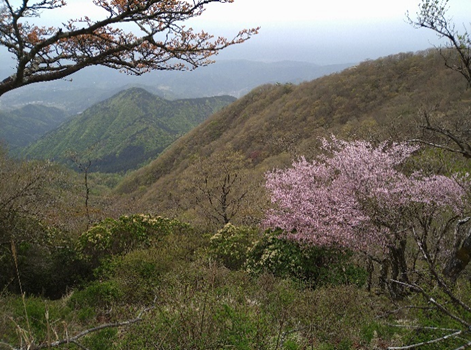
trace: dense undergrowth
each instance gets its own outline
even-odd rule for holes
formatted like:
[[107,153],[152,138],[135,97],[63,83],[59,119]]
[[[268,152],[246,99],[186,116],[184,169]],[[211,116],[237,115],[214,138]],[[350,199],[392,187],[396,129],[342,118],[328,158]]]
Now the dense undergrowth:
[[[295,242],[285,240],[281,231],[262,232],[254,228],[227,225],[216,233],[204,233],[180,221],[146,215],[131,215],[115,220],[107,219],[89,229],[71,246],[67,260],[62,260],[52,271],[47,264],[29,266],[24,251],[17,250],[17,266],[21,281],[29,281],[22,288],[23,295],[8,292],[9,285],[4,283],[0,305],[0,348],[35,348],[62,339],[72,338],[81,332],[105,324],[115,324],[125,321],[137,321],[128,325],[108,327],[91,333],[79,339],[80,346],[70,342],[62,347],[69,349],[148,349],[379,349],[431,339],[436,331],[431,327],[452,328],[456,326],[418,300],[416,310],[407,307],[420,298],[416,293],[394,306],[385,295],[367,287],[368,273],[360,258],[349,251],[307,247]],[[45,273],[52,280],[59,280],[72,270],[81,277],[64,285],[61,296],[57,298],[57,285],[43,281]],[[469,284],[459,284],[459,294],[469,301]],[[419,325],[430,326],[429,332],[412,328]],[[44,287],[41,292],[34,287],[34,279]],[[64,248],[57,247],[54,257]]]

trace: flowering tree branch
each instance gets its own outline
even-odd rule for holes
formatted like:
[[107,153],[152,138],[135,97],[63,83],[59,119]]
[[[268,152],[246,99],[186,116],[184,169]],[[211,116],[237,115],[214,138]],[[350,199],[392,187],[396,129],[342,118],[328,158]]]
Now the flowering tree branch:
[[[387,267],[391,266],[391,278],[409,283],[408,273],[411,269],[406,259],[407,237],[412,231],[421,229],[420,240],[433,248],[433,257],[425,256],[433,263],[442,249],[438,249],[449,242],[444,242],[446,234],[464,207],[463,199],[465,192],[455,179],[440,175],[426,176],[418,171],[408,175],[398,170],[412,154],[417,151],[418,147],[410,144],[384,142],[376,146],[364,141],[345,142],[332,137],[332,141],[324,140],[323,148],[329,155],[310,162],[303,158],[293,164],[292,168],[274,171],[267,174],[266,186],[270,194],[273,208],[267,212],[264,223],[267,228],[279,227],[291,233],[290,238],[319,246],[341,246],[375,256],[384,262],[383,271],[387,271]],[[445,225],[436,225],[440,219]],[[381,276],[386,283],[386,276]]]

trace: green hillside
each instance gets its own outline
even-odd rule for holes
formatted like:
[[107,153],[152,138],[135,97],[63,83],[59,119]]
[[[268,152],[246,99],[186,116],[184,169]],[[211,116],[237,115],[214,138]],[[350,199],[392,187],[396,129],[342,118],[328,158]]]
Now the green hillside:
[[[401,144],[376,147],[382,140],[400,141],[415,138],[441,144],[447,140],[420,127],[427,120],[469,143],[471,92],[460,75],[446,68],[439,53],[433,50],[414,54],[401,54],[363,63],[342,72],[299,85],[279,84],[260,86],[239,100],[226,97],[169,102],[137,88],[125,91],[97,105],[48,133],[35,146],[38,155],[65,160],[67,152],[76,152],[81,161],[92,160],[96,170],[113,170],[154,157],[147,165],[129,173],[80,173],[54,162],[14,160],[0,147],[0,312],[0,349],[192,349],[204,350],[397,349],[463,349],[471,344],[471,291],[469,262],[470,203],[470,159],[432,146],[418,151]],[[288,166],[302,154],[309,160],[319,154],[319,139],[333,134],[344,140],[359,140],[336,152],[317,169],[276,174],[287,180],[277,184],[264,179],[265,171]],[[289,223],[271,219],[272,214],[287,214]],[[269,190],[278,201],[269,201],[264,188]]]
[[241,210],[238,216],[238,222],[246,222],[244,218],[255,218],[259,217],[258,207],[263,208],[263,195],[255,189],[261,187],[264,172],[273,168],[287,166],[296,157],[302,155],[311,156],[315,154],[320,138],[334,134],[346,139],[359,139],[380,140],[390,138],[398,140],[416,137],[420,130],[420,111],[424,109],[431,110],[437,116],[446,115],[450,117],[469,107],[471,94],[459,75],[445,67],[442,58],[435,50],[411,54],[400,54],[373,61],[368,61],[339,73],[298,85],[282,84],[261,86],[210,118],[179,140],[149,165],[127,176],[118,188],[118,193],[131,194],[138,199],[134,205],[142,210],[175,215],[176,201],[182,211],[190,220],[199,204],[189,199],[192,190],[196,196],[202,180],[195,175],[203,166],[216,172],[220,162],[211,160],[227,158],[228,154],[236,155],[244,164],[235,168],[242,179],[240,187],[251,188],[250,193],[255,193],[252,201],[246,198],[246,211]]
[[155,157],[174,141],[203,121],[210,115],[236,99],[228,96],[170,101],[158,97],[141,88],[133,88],[119,93],[104,102],[98,103],[46,135],[23,151],[23,155],[29,158],[52,159],[63,162],[68,160],[69,154],[76,154],[78,158],[92,161],[92,170],[104,172],[120,172],[135,168],[143,164],[150,159]]
[[40,105],[28,105],[11,111],[0,111],[0,140],[6,144],[12,153],[16,153],[18,148],[25,147],[49,131],[57,128],[66,118],[66,112],[57,108]]

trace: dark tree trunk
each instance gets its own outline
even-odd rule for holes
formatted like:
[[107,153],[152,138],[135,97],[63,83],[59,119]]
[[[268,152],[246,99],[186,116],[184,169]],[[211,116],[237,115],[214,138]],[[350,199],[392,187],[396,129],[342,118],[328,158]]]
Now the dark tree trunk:
[[452,254],[445,267],[443,272],[445,276],[449,278],[453,282],[455,282],[459,275],[466,267],[471,259],[471,228],[470,228],[462,242],[457,246]]
[[379,285],[380,289],[384,292],[388,291],[390,295],[393,299],[401,299],[408,294],[407,288],[403,285],[394,281],[402,282],[409,285],[408,269],[405,252],[406,252],[406,239],[398,240],[398,244],[390,246],[388,256],[382,261],[380,270]]

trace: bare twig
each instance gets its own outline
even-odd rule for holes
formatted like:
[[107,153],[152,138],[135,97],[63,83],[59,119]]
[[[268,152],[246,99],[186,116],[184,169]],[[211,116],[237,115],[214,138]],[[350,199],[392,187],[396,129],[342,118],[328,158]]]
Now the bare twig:
[[471,329],[471,325],[470,323],[455,315],[442,305],[439,303],[431,296],[421,287],[415,284],[402,282],[397,280],[391,280],[391,282],[399,284],[412,289],[420,293],[425,297],[427,301],[434,305],[438,310],[447,315],[451,318],[460,323],[464,326],[469,329]]
[[403,350],[415,348],[422,346],[439,342],[443,341],[452,337],[455,337],[463,333],[462,329],[455,332],[438,338],[427,341],[422,342],[410,345],[397,347],[389,347],[386,349],[391,350]]
[[388,311],[380,315],[376,316],[377,319],[381,319],[393,314],[396,314],[404,310],[411,309],[427,310],[431,310],[434,308],[430,307],[426,307],[414,305],[409,305],[401,307],[400,307],[394,310]]
[[471,346],[471,341],[467,343],[453,350],[463,350]]
[[[432,264],[431,265],[430,259],[428,254],[425,250],[418,237],[414,229],[412,229],[413,234],[419,248],[422,253],[425,260],[429,264],[429,269],[438,285],[442,290],[450,299],[454,304],[459,306],[468,312],[471,312],[471,307],[464,303],[459,299],[454,294],[450,289],[446,283],[438,274],[436,270]],[[421,288],[417,286],[420,290],[421,293],[425,295],[425,291]],[[462,323],[468,326],[467,327],[471,326],[468,322]],[[447,312],[448,315],[451,316],[451,314]]]
[[150,307],[140,311],[137,316],[133,319],[128,320],[120,322],[116,322],[103,324],[98,326],[87,329],[71,337],[67,337],[53,342],[47,342],[37,345],[33,343],[28,344],[25,346],[21,346],[17,348],[7,343],[0,342],[0,344],[7,346],[14,350],[38,350],[47,348],[51,348],[60,346],[64,344],[73,343],[84,350],[88,349],[79,343],[79,339],[80,339],[92,333],[105,329],[112,328],[116,328],[128,326],[143,321],[143,315],[154,308]]

